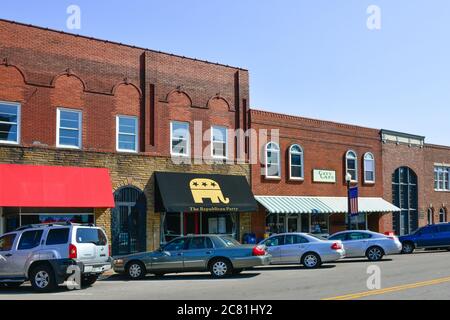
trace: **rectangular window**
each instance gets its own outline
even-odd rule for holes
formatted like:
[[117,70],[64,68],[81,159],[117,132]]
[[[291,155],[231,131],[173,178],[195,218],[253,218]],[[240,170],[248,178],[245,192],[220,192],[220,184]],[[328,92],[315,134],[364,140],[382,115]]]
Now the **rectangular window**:
[[228,137],[227,135],[228,131],[226,127],[222,127],[214,126],[216,127],[212,127],[211,139],[212,143],[211,147],[212,149],[212,157],[215,158],[223,159],[227,159],[227,145]]
[[136,117],[124,116],[117,116],[116,121],[116,147],[117,151],[124,152],[138,152],[138,121]]
[[189,123],[179,122],[171,122],[171,155],[178,156],[188,156],[190,151],[190,142]]
[[18,144],[20,139],[20,104],[10,103],[4,102],[0,102],[0,143],[14,144]]
[[57,147],[66,148],[79,149],[81,148],[82,134],[82,112],[77,110],[72,110],[59,108],[57,111]]
[[434,172],[434,176],[435,180],[434,183],[435,190],[440,191],[450,191],[450,168],[446,167],[435,167]]
[[69,234],[70,230],[69,228],[61,228],[59,229],[53,229],[49,231],[47,236],[46,245],[57,245],[64,244],[68,243]]
[[37,247],[40,245],[41,237],[42,239],[43,230],[36,230],[32,231],[24,232],[21,237],[18,246],[18,250],[29,250]]

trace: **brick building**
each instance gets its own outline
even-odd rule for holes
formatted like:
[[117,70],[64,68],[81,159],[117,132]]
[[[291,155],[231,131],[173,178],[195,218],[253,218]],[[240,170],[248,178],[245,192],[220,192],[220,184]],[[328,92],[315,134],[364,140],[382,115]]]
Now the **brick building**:
[[448,208],[450,201],[449,173],[450,151],[449,147],[426,144],[425,137],[392,131],[381,130],[382,143],[384,182],[384,198],[399,207],[401,211],[393,215],[393,219],[389,222],[393,225],[388,227],[401,235],[409,233],[424,225],[448,221]]
[[[394,202],[392,173],[399,168],[408,167],[418,174],[417,225],[426,223],[423,216],[430,208],[435,222],[447,215],[449,189],[448,168],[450,148],[423,144],[423,138],[409,136],[406,145],[396,133],[249,109],[249,74],[247,70],[96,39],[0,20],[0,234],[24,224],[65,220],[93,223],[104,227],[112,244],[114,255],[153,249],[179,235],[194,233],[224,233],[241,240],[245,233],[254,232],[260,238],[268,231],[277,232],[284,230],[329,233],[344,229],[346,225],[347,174],[351,179],[350,185],[359,187],[359,210],[358,227],[381,231],[400,230],[400,214],[390,214],[398,208],[387,202]],[[258,148],[259,163],[249,162],[254,138],[247,139],[240,147],[230,131],[276,129],[281,133],[275,142],[270,134],[263,138],[269,142]],[[410,216],[415,208],[399,206]],[[201,134],[200,140],[193,134],[197,129]],[[62,179],[54,179],[57,172]]]
[[[379,130],[343,124],[304,118],[256,110],[251,110],[251,128],[259,131],[263,129],[269,130],[277,129],[279,133],[278,142],[269,136],[267,140],[266,150],[262,150],[261,159],[270,159],[252,166],[252,189],[260,205],[258,214],[252,220],[253,230],[261,237],[268,228],[268,232],[293,231],[314,232],[328,234],[347,228],[346,214],[347,210],[347,189],[346,172],[351,173],[351,186],[358,186],[360,199],[359,228],[369,229],[383,232],[389,230],[388,226],[390,219],[389,214],[394,207],[382,199],[383,191],[382,149]],[[274,173],[270,174],[266,168],[275,167]]]
[[[249,88],[246,70],[129,46],[1,20],[0,25],[0,112],[2,119],[0,157],[2,177],[6,177],[11,168],[5,164],[27,164],[32,175],[42,175],[46,177],[51,174],[44,166],[105,168],[109,170],[110,180],[101,182],[110,186],[115,202],[109,209],[104,203],[61,207],[54,207],[44,195],[24,205],[22,199],[2,203],[1,222],[2,232],[11,230],[22,224],[66,220],[81,222],[94,222],[106,228],[113,245],[113,253],[125,253],[156,248],[171,237],[196,231],[228,233],[238,238],[250,228],[249,213],[239,211],[232,214],[221,213],[219,206],[205,205],[218,209],[207,216],[199,212],[155,212],[156,200],[155,172],[177,172],[185,175],[189,173],[203,175],[212,174],[250,178],[249,165],[244,163],[224,163],[224,158],[233,156],[235,149],[221,149],[222,145],[217,143],[217,152],[211,164],[191,164],[186,160],[195,146],[195,140],[190,138],[194,129],[194,120],[202,120],[203,132],[211,128],[215,140],[223,128],[238,129],[244,127],[247,120]],[[25,192],[30,184],[42,183],[41,189],[55,190],[59,186],[49,185],[33,176],[33,181],[22,181],[16,187]],[[80,170],[80,177],[74,177],[78,184],[89,183],[89,174]],[[174,158],[182,160],[182,165],[173,163]],[[206,148],[210,142],[204,141],[202,147]],[[66,194],[68,201],[75,196]]]

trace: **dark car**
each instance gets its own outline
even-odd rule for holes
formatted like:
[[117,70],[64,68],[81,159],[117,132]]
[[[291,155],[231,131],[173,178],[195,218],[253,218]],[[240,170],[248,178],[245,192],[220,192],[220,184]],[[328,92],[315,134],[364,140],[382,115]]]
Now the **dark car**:
[[441,224],[429,225],[418,229],[418,230],[411,234],[410,235],[402,236],[399,239],[403,246],[402,253],[408,254],[413,253],[415,249],[421,248],[428,249],[445,249],[450,250],[450,223],[443,223]]
[[169,273],[194,272],[198,272],[209,271],[214,278],[221,278],[233,274],[237,274],[246,269],[257,266],[268,265],[271,261],[271,255],[267,254],[264,246],[256,245],[242,245],[237,241],[227,236],[221,235],[196,235],[176,238],[158,250],[153,252],[138,253],[122,257],[118,257],[114,259],[113,264],[114,271],[120,274],[126,274],[130,279],[135,280],[142,279],[149,273],[159,276]]

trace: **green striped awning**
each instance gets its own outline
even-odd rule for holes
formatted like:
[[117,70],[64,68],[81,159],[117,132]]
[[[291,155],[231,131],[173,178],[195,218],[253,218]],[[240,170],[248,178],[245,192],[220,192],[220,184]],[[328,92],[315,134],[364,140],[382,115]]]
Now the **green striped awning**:
[[[298,214],[305,213],[347,213],[347,197],[315,197],[293,196],[255,196],[255,199],[270,213]],[[401,210],[385,200],[381,198],[376,198],[360,197],[358,206],[361,213],[378,213],[397,212]]]

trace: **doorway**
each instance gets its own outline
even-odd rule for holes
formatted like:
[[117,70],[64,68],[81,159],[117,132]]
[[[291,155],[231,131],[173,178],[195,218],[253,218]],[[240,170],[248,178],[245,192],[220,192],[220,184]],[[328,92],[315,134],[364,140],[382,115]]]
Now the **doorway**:
[[128,186],[120,189],[114,193],[115,207],[112,211],[112,221],[111,225],[112,237],[112,255],[126,255],[134,253],[146,251],[146,215],[147,207],[146,198],[143,192],[137,188],[132,186]]

